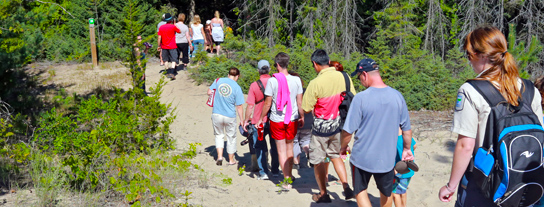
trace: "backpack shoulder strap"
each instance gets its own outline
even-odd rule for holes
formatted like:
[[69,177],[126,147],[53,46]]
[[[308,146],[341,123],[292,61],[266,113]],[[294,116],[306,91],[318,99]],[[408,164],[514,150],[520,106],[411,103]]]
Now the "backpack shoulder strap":
[[522,97],[526,102],[529,106],[531,105],[533,100],[535,91],[533,90],[535,89],[534,85],[531,81],[526,79],[522,79]]
[[258,104],[264,101],[265,99],[265,94],[264,96],[265,89],[263,84],[261,80],[259,79],[260,80],[256,81],[263,95],[263,98],[260,100],[258,102],[257,100],[255,104]]
[[350,91],[351,86],[350,85],[349,77],[347,75],[344,71],[341,71],[342,75],[343,74],[345,82],[346,90],[344,91]]
[[483,97],[489,105],[491,107],[495,106],[499,103],[505,101],[504,97],[502,95],[498,90],[498,89],[494,87],[492,83],[486,80],[468,80],[467,82],[475,88]]
[[259,79],[257,82],[258,85],[260,89],[264,96],[264,93],[265,89],[263,84],[261,80]]

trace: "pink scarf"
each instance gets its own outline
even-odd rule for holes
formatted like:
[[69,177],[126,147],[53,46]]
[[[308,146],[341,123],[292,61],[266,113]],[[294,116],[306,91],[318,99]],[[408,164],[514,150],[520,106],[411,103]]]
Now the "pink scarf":
[[287,81],[285,75],[281,73],[276,73],[272,75],[277,79],[278,83],[278,92],[277,96],[276,105],[278,111],[282,111],[286,104],[287,105],[285,113],[284,122],[284,124],[289,124],[291,120],[290,121],[292,114],[292,104],[290,98],[290,93]]

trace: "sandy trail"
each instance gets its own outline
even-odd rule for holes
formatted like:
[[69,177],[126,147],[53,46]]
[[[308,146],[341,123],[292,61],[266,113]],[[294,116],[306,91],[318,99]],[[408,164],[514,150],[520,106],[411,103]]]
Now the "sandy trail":
[[[222,185],[221,179],[213,178],[214,182],[207,189],[195,186],[179,186],[194,193],[188,203],[206,206],[280,206],[284,207],[293,206],[324,206],[353,207],[357,206],[355,200],[344,201],[342,185],[336,185],[334,181],[338,178],[332,165],[329,166],[329,183],[328,190],[333,202],[329,204],[316,204],[311,199],[311,193],[319,193],[312,168],[304,168],[292,170],[296,180],[293,184],[293,190],[285,193],[278,194],[276,184],[280,182],[280,178],[275,178],[270,176],[271,180],[257,180],[254,173],[245,172],[239,177],[238,170],[243,164],[250,165],[249,147],[237,145],[239,166],[216,166],[214,159],[216,153],[211,118],[212,109],[205,104],[207,97],[206,92],[208,86],[204,84],[197,86],[186,71],[180,71],[175,81],[167,80],[161,100],[165,103],[172,103],[172,107],[176,108],[177,117],[171,127],[173,137],[176,141],[177,149],[184,149],[191,143],[198,142],[203,144],[198,149],[199,155],[192,161],[204,169],[210,176],[224,174],[232,179],[232,185]],[[438,200],[438,189],[448,181],[456,135],[446,131],[437,131],[425,134],[427,138],[418,140],[418,146],[415,152],[416,160],[420,167],[420,171],[413,177],[408,190],[408,206],[418,206],[430,207],[453,206],[453,203],[443,203]],[[163,76],[159,73],[163,68],[156,61],[149,61],[147,72],[147,87],[151,87]],[[368,190],[373,206],[379,206],[379,192],[372,180]],[[414,131],[428,127],[423,124],[411,124]],[[350,170],[347,165],[348,179],[351,186],[351,175]],[[242,141],[243,137],[238,134],[236,143]]]

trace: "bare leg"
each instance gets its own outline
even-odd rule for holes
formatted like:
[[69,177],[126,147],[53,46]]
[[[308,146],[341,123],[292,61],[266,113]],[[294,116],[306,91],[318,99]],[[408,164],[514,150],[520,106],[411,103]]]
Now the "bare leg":
[[216,148],[217,152],[217,160],[223,160],[223,148]]
[[402,206],[405,207],[407,206],[407,192],[403,194],[401,194]]
[[291,139],[291,140],[286,139],[286,165],[284,169],[284,174],[287,174],[285,173],[286,171],[289,173],[287,173],[289,177],[294,177],[292,176],[293,158],[294,155],[293,150],[293,141],[295,141]]
[[383,207],[392,207],[392,200],[391,196],[387,197],[381,193],[380,194],[380,206]]
[[163,65],[164,65],[164,62],[162,58],[162,48],[160,51],[160,56],[159,54],[160,60],[160,64]]
[[307,159],[309,156],[309,145],[306,145],[302,147],[303,150],[306,154]]
[[216,48],[216,52],[219,56],[220,52],[221,46],[219,45],[217,45]]
[[392,196],[393,202],[395,206],[396,207],[405,207],[405,202],[403,202],[403,195],[406,195],[404,194],[397,194],[393,193]]
[[343,160],[340,158],[334,158],[330,160],[332,162],[336,172],[339,177],[342,184],[344,188],[347,187],[348,187],[347,174]]
[[287,157],[286,150],[287,152],[286,140],[284,139],[282,140],[275,140],[278,153],[278,158],[281,169],[282,168],[284,176],[284,178],[288,178],[289,176],[287,169],[286,170]]
[[234,164],[236,161],[234,157],[235,157],[234,154],[228,154],[229,158],[229,164]]
[[327,176],[328,163],[325,163],[323,162],[316,165],[314,165],[314,172],[317,184],[318,184],[320,192],[320,195],[325,195],[327,192],[326,188]]
[[356,199],[358,206],[359,207],[372,207],[371,203],[368,196],[367,190],[365,189],[356,195]]
[[300,155],[297,155],[299,156],[294,157],[293,162],[295,164],[299,164],[300,162]]

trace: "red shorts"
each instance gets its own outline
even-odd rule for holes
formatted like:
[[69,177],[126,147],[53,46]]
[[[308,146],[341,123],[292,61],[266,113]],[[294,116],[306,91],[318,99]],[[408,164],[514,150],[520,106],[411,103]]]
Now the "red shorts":
[[297,133],[298,125],[298,121],[292,121],[288,124],[284,124],[284,122],[276,122],[270,121],[270,129],[271,137],[276,140],[282,140],[284,139],[293,140],[295,136]]

